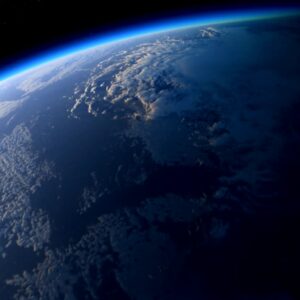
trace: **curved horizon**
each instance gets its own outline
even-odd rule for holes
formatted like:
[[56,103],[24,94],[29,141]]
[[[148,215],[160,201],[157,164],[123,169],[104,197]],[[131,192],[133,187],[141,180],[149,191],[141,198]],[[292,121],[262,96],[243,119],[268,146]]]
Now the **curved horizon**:
[[72,42],[67,45],[57,46],[48,51],[43,51],[39,54],[10,65],[0,72],[0,83],[21,75],[55,61],[78,53],[86,51],[109,44],[123,41],[140,37],[174,30],[185,29],[194,27],[221,24],[252,21],[285,17],[290,17],[300,15],[300,7],[274,7],[272,8],[248,9],[238,10],[234,10],[223,12],[200,13],[178,17],[169,18],[158,21],[137,24],[134,26],[130,26],[123,30],[116,30],[97,35],[87,38]]

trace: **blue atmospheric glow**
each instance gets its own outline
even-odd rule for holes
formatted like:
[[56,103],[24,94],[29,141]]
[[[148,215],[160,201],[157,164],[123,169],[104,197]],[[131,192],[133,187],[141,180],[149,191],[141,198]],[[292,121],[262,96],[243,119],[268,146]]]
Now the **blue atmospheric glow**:
[[24,62],[13,65],[6,69],[0,71],[0,82],[21,74],[45,64],[58,59],[78,52],[83,51],[106,44],[142,36],[166,31],[191,27],[225,23],[238,22],[265,19],[289,16],[300,15],[300,7],[294,7],[292,8],[273,8],[250,10],[237,11],[205,14],[196,14],[179,18],[168,19],[163,21],[140,25],[136,25],[135,27],[128,27],[124,30],[120,30],[97,36],[64,46],[55,48],[48,52],[45,52]]

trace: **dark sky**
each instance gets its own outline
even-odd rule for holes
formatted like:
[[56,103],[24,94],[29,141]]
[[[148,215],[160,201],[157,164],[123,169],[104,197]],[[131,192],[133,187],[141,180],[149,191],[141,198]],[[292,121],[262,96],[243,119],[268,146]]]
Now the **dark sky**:
[[285,2],[275,1],[253,1],[231,0],[227,1],[207,0],[183,0],[179,1],[153,0],[83,0],[79,1],[73,0],[0,0],[0,70],[27,58],[35,55],[41,51],[75,40],[108,31],[148,21],[161,19],[168,17],[196,12],[201,12],[226,10],[262,6],[274,6]]

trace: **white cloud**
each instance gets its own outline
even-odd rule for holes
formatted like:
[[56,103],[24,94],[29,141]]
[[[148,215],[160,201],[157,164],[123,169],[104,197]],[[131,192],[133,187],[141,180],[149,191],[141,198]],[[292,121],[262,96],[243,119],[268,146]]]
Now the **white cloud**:
[[20,100],[16,101],[1,101],[0,104],[0,119],[3,118],[4,118],[10,114],[14,111],[21,106],[24,100]]
[[15,127],[11,134],[3,138],[0,143],[0,229],[0,240],[4,241],[6,249],[14,242],[19,246],[33,249],[34,250],[42,249],[45,243],[49,243],[50,233],[50,224],[47,216],[43,210],[33,210],[30,201],[30,197],[40,186],[43,181],[47,180],[53,176],[51,163],[44,161],[40,161],[38,153],[32,150],[31,142],[32,143],[30,131],[25,125],[22,124]]
[[[137,113],[147,119],[151,119],[169,114],[173,112],[179,113],[187,109],[194,109],[198,99],[197,94],[194,90],[199,87],[192,84],[192,80],[184,75],[178,63],[181,59],[195,53],[195,47],[201,47],[203,46],[195,36],[185,39],[170,36],[154,40],[152,42],[142,43],[133,46],[126,51],[122,51],[108,58],[103,60],[93,69],[89,78],[85,83],[78,86],[74,92],[74,99],[75,103],[70,112],[76,116],[76,110],[82,103],[87,105],[88,112],[96,115],[99,113],[98,108],[104,101],[110,104],[122,103],[127,104],[130,108],[134,110],[133,115]],[[208,28],[207,31],[215,35],[216,31],[212,28]]]
[[[128,208],[101,216],[95,225],[89,227],[86,233],[75,244],[69,244],[66,248],[54,251],[46,249],[44,260],[37,265],[31,272],[25,272],[16,275],[7,281],[7,284],[15,286],[17,291],[14,299],[57,299],[62,293],[66,299],[74,299],[78,296],[74,292],[73,286],[80,281],[83,286],[85,295],[91,299],[98,299],[102,282],[106,279],[105,266],[109,263],[115,265],[110,271],[121,288],[133,299],[143,299],[146,292],[150,300],[164,292],[165,283],[172,281],[171,274],[175,275],[181,262],[185,258],[182,252],[178,253],[176,246],[168,234],[157,230],[157,222],[173,222],[180,224],[197,220],[201,215],[208,212],[205,207],[210,208],[200,199],[184,199],[170,195],[165,198],[157,198],[149,199],[142,203],[138,209]],[[145,222],[150,225],[145,228]]]

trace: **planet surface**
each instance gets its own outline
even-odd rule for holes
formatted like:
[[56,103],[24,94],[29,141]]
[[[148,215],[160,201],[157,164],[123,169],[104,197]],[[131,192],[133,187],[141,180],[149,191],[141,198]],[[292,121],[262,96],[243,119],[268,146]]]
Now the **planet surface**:
[[140,300],[168,299],[203,300],[299,299],[300,257],[299,231],[300,227],[300,17],[292,16],[192,27],[150,34],[104,45],[61,58],[19,75],[0,82],[0,299],[134,299]]

